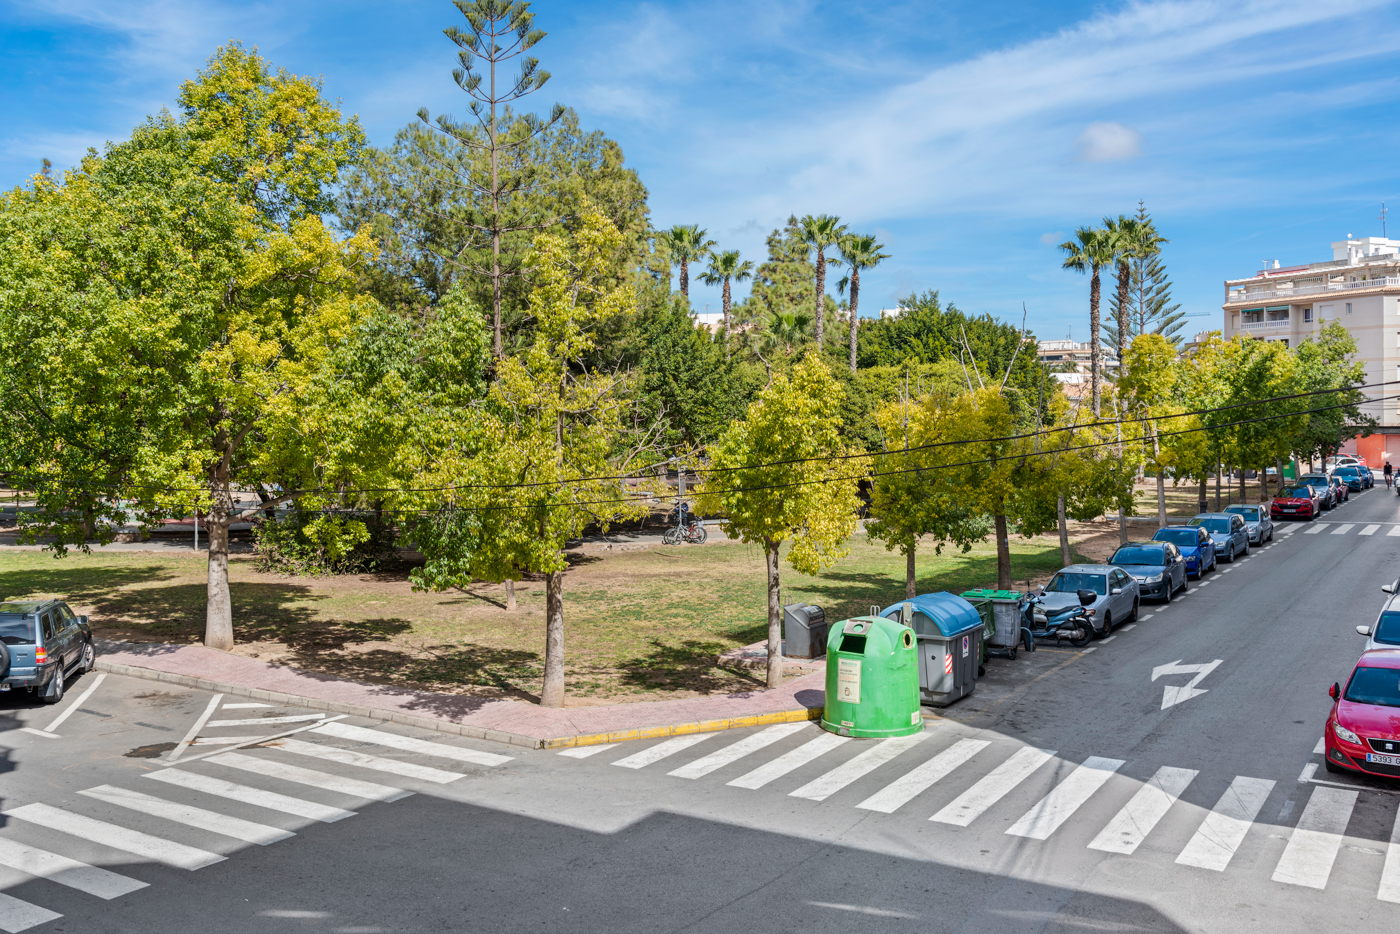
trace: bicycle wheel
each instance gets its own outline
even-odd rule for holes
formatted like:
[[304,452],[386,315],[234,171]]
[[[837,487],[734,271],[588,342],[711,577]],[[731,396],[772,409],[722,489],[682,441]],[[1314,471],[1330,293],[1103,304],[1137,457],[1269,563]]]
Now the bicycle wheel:
[[666,529],[663,533],[662,540],[664,545],[675,545],[679,543],[680,539],[680,531],[673,527]]
[[703,544],[707,539],[707,532],[704,526],[700,523],[696,523],[687,530],[686,540],[690,543],[697,544]]

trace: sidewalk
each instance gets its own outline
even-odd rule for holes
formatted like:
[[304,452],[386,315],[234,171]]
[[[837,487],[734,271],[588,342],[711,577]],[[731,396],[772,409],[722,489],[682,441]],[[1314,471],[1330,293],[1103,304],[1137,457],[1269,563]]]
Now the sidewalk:
[[576,708],[545,708],[518,700],[473,698],[375,685],[318,674],[194,646],[125,643],[98,640],[98,670],[258,699],[407,724],[416,727],[535,748],[562,748],[820,718],[824,697],[824,672],[805,675],[776,689],[718,696]]

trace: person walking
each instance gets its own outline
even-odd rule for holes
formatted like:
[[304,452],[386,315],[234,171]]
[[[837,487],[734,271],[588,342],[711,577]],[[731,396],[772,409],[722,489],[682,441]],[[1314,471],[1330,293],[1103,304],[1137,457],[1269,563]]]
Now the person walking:
[[1384,465],[1383,472],[1385,483],[1388,489],[1391,488],[1393,479],[1393,468],[1390,462],[1387,460]]

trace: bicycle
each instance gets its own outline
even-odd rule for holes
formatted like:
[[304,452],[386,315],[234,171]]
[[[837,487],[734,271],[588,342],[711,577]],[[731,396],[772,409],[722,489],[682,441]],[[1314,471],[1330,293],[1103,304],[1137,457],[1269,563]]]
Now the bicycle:
[[676,545],[683,542],[693,544],[703,544],[707,539],[707,533],[702,523],[697,520],[693,520],[682,526],[670,526],[663,533],[662,540],[664,545]]

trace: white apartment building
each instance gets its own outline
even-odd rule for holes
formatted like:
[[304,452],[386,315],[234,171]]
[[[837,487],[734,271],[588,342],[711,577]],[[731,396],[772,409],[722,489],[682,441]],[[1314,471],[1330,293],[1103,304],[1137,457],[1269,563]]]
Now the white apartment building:
[[[1324,322],[1340,321],[1357,341],[1357,357],[1365,366],[1367,384],[1400,380],[1400,240],[1370,237],[1333,242],[1333,260],[1282,268],[1276,262],[1248,278],[1225,281],[1224,339],[1245,335],[1266,340],[1280,340],[1290,347],[1317,333]],[[1395,436],[1393,443],[1363,439],[1363,448],[1377,447],[1375,452],[1364,452],[1372,465],[1371,453],[1383,453],[1389,458],[1400,452],[1400,402],[1375,403],[1363,409]],[[1400,395],[1400,383],[1367,391],[1375,397]]]

